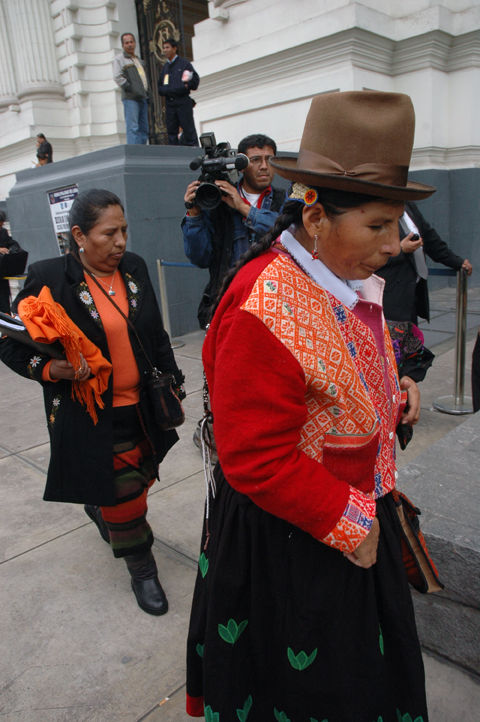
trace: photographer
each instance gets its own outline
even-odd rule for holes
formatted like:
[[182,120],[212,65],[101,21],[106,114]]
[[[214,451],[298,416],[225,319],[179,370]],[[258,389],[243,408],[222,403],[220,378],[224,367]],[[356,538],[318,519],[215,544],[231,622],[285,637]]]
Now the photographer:
[[246,155],[250,161],[236,187],[224,179],[214,181],[222,193],[222,200],[214,210],[203,210],[194,203],[200,181],[196,180],[188,185],[184,197],[187,213],[182,222],[185,253],[192,263],[202,268],[209,268],[210,279],[204,291],[198,310],[198,319],[202,329],[209,322],[210,308],[216,297],[225,274],[248,248],[251,243],[259,239],[273,226],[285,199],[285,191],[271,186],[273,171],[268,159],[276,154],[276,143],[270,138],[258,133],[245,138],[239,143],[238,152]]

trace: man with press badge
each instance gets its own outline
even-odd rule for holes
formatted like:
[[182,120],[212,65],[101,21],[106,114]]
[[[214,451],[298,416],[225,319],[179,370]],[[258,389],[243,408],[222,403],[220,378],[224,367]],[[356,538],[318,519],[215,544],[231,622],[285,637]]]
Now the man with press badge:
[[[198,140],[193,117],[193,109],[195,102],[190,96],[190,92],[197,89],[200,81],[199,77],[192,65],[187,59],[177,56],[178,42],[173,38],[167,38],[163,44],[163,53],[167,59],[163,67],[158,85],[158,93],[165,98],[166,123],[169,145],[177,145],[198,146]],[[178,139],[182,128],[181,141]]]

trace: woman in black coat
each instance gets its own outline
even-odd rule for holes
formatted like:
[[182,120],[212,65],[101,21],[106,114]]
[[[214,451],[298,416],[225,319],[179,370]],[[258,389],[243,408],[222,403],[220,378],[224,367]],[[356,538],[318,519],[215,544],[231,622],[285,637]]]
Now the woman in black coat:
[[71,254],[38,262],[30,267],[25,285],[15,302],[15,309],[23,298],[35,296],[46,286],[71,319],[112,365],[107,387],[102,396],[104,407],[97,409],[98,422],[94,422],[84,406],[72,397],[72,382],[90,378],[91,371],[84,357],[76,370],[67,361],[52,359],[10,338],[3,338],[0,343],[0,357],[13,371],[42,383],[51,445],[51,454],[44,499],[85,504],[85,512],[97,525],[104,540],[111,544],[115,556],[125,558],[139,606],[146,612],[159,615],[167,612],[168,602],[158,579],[156,564],[151,551],[153,535],[146,519],[148,489],[157,477],[158,465],[178,438],[175,431],[159,431],[144,405],[140,387],[149,365],[134,333],[108,299],[114,300],[131,321],[151,362],[161,371],[173,374],[180,396],[184,378],[175,361],[168,335],[165,331],[145,263],[138,255],[126,251],[127,225],[119,197],[105,190],[90,190],[78,196],[70,211]]

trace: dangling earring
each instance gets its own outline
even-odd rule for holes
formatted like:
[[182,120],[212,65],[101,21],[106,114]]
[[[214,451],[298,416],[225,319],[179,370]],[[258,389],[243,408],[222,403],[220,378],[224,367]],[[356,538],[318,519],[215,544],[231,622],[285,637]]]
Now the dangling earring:
[[316,233],[314,236],[314,247],[312,253],[312,260],[318,260],[319,256],[318,255],[317,243],[318,239],[318,235]]
[[85,252],[83,247],[79,247],[79,253],[83,253]]

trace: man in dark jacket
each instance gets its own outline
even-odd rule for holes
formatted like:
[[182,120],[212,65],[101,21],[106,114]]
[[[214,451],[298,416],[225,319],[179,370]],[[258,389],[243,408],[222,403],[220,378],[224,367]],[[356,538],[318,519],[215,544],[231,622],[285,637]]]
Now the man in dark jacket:
[[209,269],[210,279],[204,291],[198,310],[199,323],[203,329],[210,320],[210,312],[226,273],[248,249],[252,242],[260,239],[274,225],[285,199],[285,190],[272,187],[273,169],[268,160],[276,154],[276,143],[264,134],[253,134],[241,140],[238,146],[238,152],[247,155],[250,164],[244,169],[240,182],[235,186],[225,180],[217,180],[216,184],[222,192],[222,202],[211,211],[203,210],[195,204],[196,193],[200,184],[198,180],[191,182],[187,187],[184,197],[187,213],[182,222],[182,227],[185,254],[194,265]]
[[114,58],[113,67],[114,79],[117,85],[121,88],[126,127],[127,144],[147,144],[149,132],[148,119],[148,82],[143,61],[135,55],[136,41],[133,33],[123,33],[121,39],[123,52]]
[[[169,38],[163,42],[163,53],[167,59],[163,67],[158,86],[158,93],[165,98],[166,121],[169,145],[180,145],[198,146],[198,139],[193,118],[193,108],[195,103],[190,96],[190,91],[198,89],[199,77],[189,60],[177,56],[178,44],[173,38]],[[179,138],[180,129],[182,129],[181,142]]]
[[405,205],[405,212],[400,220],[401,252],[396,256],[390,258],[385,266],[375,273],[384,278],[386,283],[384,292],[383,303],[385,319],[397,321],[411,321],[416,324],[418,315],[428,321],[430,317],[425,254],[434,261],[457,270],[464,268],[469,276],[472,272],[472,266],[468,259],[463,259],[454,253],[424,218],[415,203],[408,201]]
[[[2,211],[0,211],[0,258],[7,254],[19,252],[21,249],[19,245],[9,234],[7,230],[3,227],[6,220],[6,214]],[[5,278],[1,277],[4,275],[0,273],[0,310],[5,313],[10,313],[10,292],[9,281]]]
[[37,166],[42,166],[53,162],[53,152],[52,145],[48,141],[46,137],[43,133],[38,133],[36,137],[37,153],[37,157],[38,161]]

